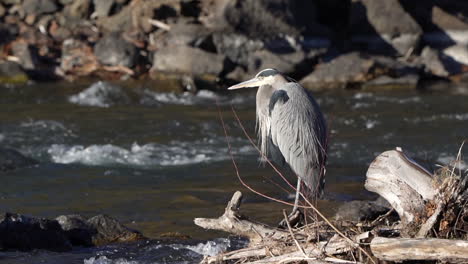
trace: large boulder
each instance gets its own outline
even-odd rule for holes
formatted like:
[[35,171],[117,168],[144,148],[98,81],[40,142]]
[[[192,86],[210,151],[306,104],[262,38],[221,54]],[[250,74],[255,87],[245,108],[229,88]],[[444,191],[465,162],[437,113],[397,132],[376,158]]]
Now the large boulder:
[[275,68],[284,73],[288,74],[296,72],[305,62],[310,61],[319,54],[321,54],[321,50],[314,50],[310,52],[304,51],[293,43],[289,43],[284,39],[276,39],[268,41],[255,40],[243,35],[235,33],[214,33],[212,36],[213,45],[214,45],[218,54],[223,54],[239,68],[228,77],[238,80],[254,75],[264,68]]
[[58,6],[54,0],[25,0],[22,4],[24,10],[27,14],[42,15],[40,14],[52,13],[58,10]]
[[94,48],[94,53],[100,63],[105,65],[114,66],[122,66],[131,68],[135,65],[137,60],[138,52],[137,48],[132,44],[128,42],[123,38],[121,34],[117,33],[110,33],[99,40],[96,44]]
[[203,50],[185,45],[176,45],[174,46],[165,46],[158,50],[154,54],[153,61],[152,72],[177,73],[181,74],[198,75],[204,75],[206,74],[218,76],[223,72],[225,64],[225,57],[219,54],[207,52]]
[[1,148],[0,146],[0,172],[12,170],[21,168],[28,167],[38,164],[36,160],[29,158],[23,155],[19,152],[15,150],[6,148]]
[[400,86],[408,86],[415,87],[418,81],[421,66],[404,63],[396,60],[390,57],[378,56],[374,56],[357,52],[353,52],[338,56],[325,63],[319,64],[313,72],[306,76],[300,81],[304,87],[314,90],[353,88],[359,87],[368,82],[373,82],[371,86],[384,86],[389,87],[393,84]]
[[306,34],[326,36],[330,35],[330,31],[325,27],[317,23],[317,9],[314,1],[290,0],[236,0],[232,1],[226,0],[216,1],[210,0],[206,0],[202,2],[202,15],[200,19],[207,27],[219,29],[229,29],[246,35],[253,38],[266,38],[275,37],[279,35],[288,35],[297,36]]
[[374,1],[376,0],[359,0],[352,3],[350,23],[349,26],[352,42],[360,46],[377,53],[384,53],[391,54],[406,55],[410,53],[418,47],[422,34],[422,29],[418,24],[405,10],[400,4],[398,0]]
[[34,249],[45,249],[53,251],[64,251],[71,250],[71,245],[57,221],[48,219],[27,217],[23,215],[7,213],[1,223],[0,221],[0,248],[27,251]]

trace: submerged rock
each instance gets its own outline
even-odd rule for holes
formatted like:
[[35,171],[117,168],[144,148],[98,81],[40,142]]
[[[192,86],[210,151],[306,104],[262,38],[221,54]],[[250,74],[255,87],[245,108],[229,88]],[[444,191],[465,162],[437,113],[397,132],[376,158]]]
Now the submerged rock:
[[81,105],[103,107],[108,107],[115,104],[126,104],[130,102],[130,99],[125,92],[120,86],[115,85],[105,82],[100,81],[95,83],[88,88],[77,94],[69,97],[69,102]]
[[0,172],[5,171],[28,167],[38,164],[39,163],[35,160],[27,157],[23,155],[19,152],[15,150],[6,148],[0,148]]

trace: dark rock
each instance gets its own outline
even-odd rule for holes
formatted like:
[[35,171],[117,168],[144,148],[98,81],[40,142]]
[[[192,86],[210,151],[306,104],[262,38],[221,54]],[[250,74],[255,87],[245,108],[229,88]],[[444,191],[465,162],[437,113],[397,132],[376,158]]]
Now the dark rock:
[[28,14],[34,14],[39,15],[41,14],[52,13],[58,10],[58,6],[56,5],[55,1],[51,0],[24,0],[23,5],[22,3],[23,8],[27,15]]
[[[339,207],[337,213],[334,215],[336,220],[359,222],[357,221],[372,221],[381,215],[383,215],[388,212],[391,208],[389,204],[384,199],[379,197],[376,201],[355,201],[347,202]],[[390,215],[394,220],[396,214]]]
[[221,55],[204,51],[203,50],[183,45],[179,45],[175,46],[167,46],[160,49],[154,53],[153,64],[151,71],[171,73],[175,73],[199,75],[209,74],[217,76],[223,72],[225,64],[225,57]]
[[303,51],[298,47],[293,46],[288,43],[282,44],[280,39],[271,40],[267,42],[251,39],[243,35],[233,33],[229,34],[215,33],[213,36],[213,43],[216,48],[218,54],[223,54],[232,62],[244,70],[237,70],[235,74],[231,74],[231,77],[237,76],[242,79],[256,74],[260,70],[266,68],[275,68],[285,73],[290,73],[294,72],[299,68],[301,64],[315,56],[313,52],[308,53]]
[[34,218],[16,214],[7,213],[0,225],[0,244],[3,249],[9,249],[26,251],[34,249],[45,249],[53,251],[66,251],[71,250],[71,245],[64,233],[58,222],[54,220],[42,219]]
[[365,49],[380,53],[386,53],[406,55],[418,47],[422,34],[422,29],[407,12],[403,9],[398,0],[379,1],[369,0],[362,0],[358,1],[354,1],[351,9],[350,30],[352,42],[365,47]]
[[325,27],[317,23],[317,9],[314,1],[288,0],[277,0],[273,1],[263,0],[242,0],[232,1],[224,0],[222,1],[203,1],[202,6],[204,17],[203,15],[200,19],[207,27],[221,29],[229,28],[236,31],[254,38],[270,38],[279,35],[287,35],[298,36],[304,34],[319,36],[326,36],[330,35],[330,31]]
[[[5,171],[28,167],[38,164],[36,160],[29,158],[23,155],[17,151],[12,149],[4,148],[0,148],[0,172]],[[1,68],[0,66],[0,70],[1,72]]]
[[94,53],[100,63],[111,66],[123,66],[131,68],[135,65],[138,53],[138,51],[136,47],[122,38],[121,34],[115,33],[111,33],[99,40],[96,44],[94,48]]
[[414,81],[419,79],[418,74],[419,76],[422,66],[398,61],[390,57],[378,56],[373,56],[356,52],[341,55],[326,63],[317,66],[315,71],[303,78],[301,82],[307,89],[320,89],[353,88],[360,87],[365,83],[382,76],[388,76],[377,80],[374,84],[374,87],[380,85],[390,87],[393,83],[400,88],[405,82],[410,86],[415,86]]
[[11,61],[0,61],[0,83],[23,83],[27,81],[28,77],[26,73],[18,63]]
[[28,43],[20,41],[16,41],[18,42],[13,43],[12,47],[13,55],[19,59],[19,62],[23,68],[23,69],[28,70],[35,70],[38,64],[39,58],[37,51],[34,47],[29,45]]
[[79,215],[62,215],[56,218],[56,219],[64,231],[66,236],[70,242],[74,246],[84,246],[88,247],[93,245],[92,237],[97,234],[97,230],[91,226],[86,222],[86,219]]
[[2,45],[9,42],[14,39],[19,32],[18,25],[14,24],[13,25],[11,24],[0,23],[0,45]]
[[92,238],[93,244],[97,246],[103,245],[116,242],[129,242],[144,239],[146,238],[139,232],[128,228],[123,225],[117,220],[106,215],[97,215],[87,220],[87,224],[98,231]]

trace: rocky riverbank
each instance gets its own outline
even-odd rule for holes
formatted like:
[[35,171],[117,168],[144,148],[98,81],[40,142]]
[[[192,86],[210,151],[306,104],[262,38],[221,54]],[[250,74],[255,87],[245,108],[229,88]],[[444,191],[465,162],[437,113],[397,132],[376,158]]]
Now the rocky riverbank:
[[274,67],[299,80],[309,89],[335,89],[368,87],[418,87],[422,81],[452,82],[459,91],[467,92],[456,83],[468,82],[468,3],[454,0],[415,2],[404,0],[375,1],[367,0],[304,1],[212,0],[76,0],[1,0],[0,5],[0,83],[21,83],[29,80],[46,81],[62,79],[73,80],[86,77],[105,79],[150,79],[168,82],[178,89],[193,89],[199,86],[216,88],[223,84],[248,78],[263,68]]

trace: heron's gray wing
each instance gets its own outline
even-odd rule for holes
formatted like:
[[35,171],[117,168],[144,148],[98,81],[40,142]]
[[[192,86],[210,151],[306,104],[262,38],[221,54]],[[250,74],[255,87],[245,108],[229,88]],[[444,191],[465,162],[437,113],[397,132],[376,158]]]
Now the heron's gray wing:
[[286,161],[294,172],[302,179],[313,194],[319,194],[321,189],[323,180],[321,170],[325,160],[326,138],[326,125],[322,114],[313,98],[297,83],[289,83],[274,93],[282,93],[281,97],[287,96],[288,100],[279,99],[273,105],[271,111],[271,119],[270,134],[274,145],[278,147]]

